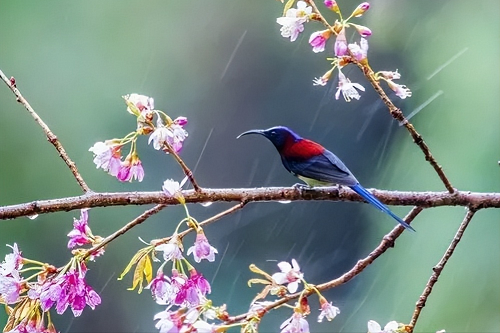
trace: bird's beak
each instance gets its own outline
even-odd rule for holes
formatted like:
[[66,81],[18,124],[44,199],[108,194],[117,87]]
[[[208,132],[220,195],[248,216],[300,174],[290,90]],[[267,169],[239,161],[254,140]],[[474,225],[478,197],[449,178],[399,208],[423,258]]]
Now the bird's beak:
[[250,130],[245,132],[244,132],[237,136],[237,140],[238,139],[243,136],[245,135],[252,134],[257,134],[264,135],[264,130]]

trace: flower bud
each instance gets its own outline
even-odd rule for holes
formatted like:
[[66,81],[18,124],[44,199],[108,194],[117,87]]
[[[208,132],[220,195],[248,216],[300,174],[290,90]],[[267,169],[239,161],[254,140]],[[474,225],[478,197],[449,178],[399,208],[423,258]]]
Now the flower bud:
[[358,6],[353,12],[350,17],[359,17],[361,16],[369,9],[370,5],[368,2],[364,2],[359,5]]
[[345,29],[342,29],[337,36],[334,46],[334,50],[335,56],[342,56],[347,55],[347,47],[348,49],[347,40],[345,34]]
[[371,36],[372,33],[370,29],[367,27],[360,25],[350,23],[353,25],[361,36],[362,37],[366,38],[370,36]]
[[329,9],[337,13],[340,13],[340,9],[339,9],[338,5],[335,0],[325,0],[324,3],[325,6]]

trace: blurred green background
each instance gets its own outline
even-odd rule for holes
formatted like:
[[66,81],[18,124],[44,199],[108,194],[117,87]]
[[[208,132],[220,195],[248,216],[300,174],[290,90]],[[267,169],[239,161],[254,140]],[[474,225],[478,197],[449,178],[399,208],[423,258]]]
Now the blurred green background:
[[[307,42],[310,34],[322,27],[312,22],[294,44],[281,37],[276,20],[283,8],[277,1],[22,1],[0,0],[0,68],[9,76],[14,76],[22,93],[59,138],[94,191],[159,190],[165,178],[182,179],[182,173],[172,160],[147,146],[145,137],[138,146],[147,173],[143,183],[120,183],[94,166],[89,148],[97,141],[125,135],[135,127],[134,117],[126,113],[122,95],[135,92],[155,97],[155,106],[173,116],[187,115],[189,136],[181,154],[203,187],[238,187],[289,186],[297,181],[283,169],[273,146],[258,137],[234,138],[242,131],[281,124],[322,143],[342,158],[364,186],[407,191],[444,191],[444,187],[406,131],[395,122],[369,88],[360,101],[347,102],[334,100],[336,81],[325,87],[312,87],[312,79],[328,70],[327,53],[313,54]],[[436,94],[440,95],[411,119],[454,185],[461,190],[496,192],[500,191],[499,111],[500,1],[375,0],[365,17],[352,21],[371,27],[369,59],[374,70],[400,70],[402,83],[413,89],[413,98],[402,101],[390,94],[407,115]],[[273,274],[277,261],[297,259],[308,281],[316,284],[338,276],[369,253],[395,223],[369,206],[357,203],[297,202],[286,205],[275,203],[253,204],[207,228],[206,235],[219,251],[216,262],[197,265],[212,284],[214,304],[227,303],[230,314],[243,313],[259,288],[247,288],[247,279],[254,277],[247,268],[251,262]],[[444,207],[424,211],[415,221],[416,234],[405,233],[391,250],[350,283],[324,293],[342,312],[333,322],[317,324],[317,298],[309,298],[313,312],[309,319],[312,332],[365,332],[367,320],[374,319],[383,326],[390,320],[407,322],[432,270],[446,249],[464,215],[464,207]],[[422,332],[500,332],[500,210],[482,210],[476,215],[428,300],[415,331]],[[146,240],[170,234],[183,214],[181,207],[171,207],[109,245],[105,256],[89,266],[88,281],[102,295],[102,305],[74,319],[70,313],[52,318],[60,332],[155,332],[153,316],[163,308],[153,303],[148,292],[138,295],[127,290],[132,279],[115,280],[139,246],[138,236]],[[0,206],[81,194],[72,176],[37,126],[6,86],[0,87]],[[61,265],[69,259],[66,236],[79,212],[75,211],[0,222],[0,244],[18,243],[26,257]],[[95,234],[106,236],[141,213],[146,207],[93,208],[89,221]],[[279,325],[292,311],[280,308],[263,318],[261,332],[277,332]],[[228,208],[231,204],[214,204],[210,207],[190,206],[192,215],[201,220]],[[350,67],[343,73],[368,87],[355,67]],[[357,6],[358,2],[343,0],[338,2],[345,14]],[[402,217],[411,207],[394,207]],[[0,249],[1,259],[10,248]],[[360,38],[355,34],[347,36],[353,41]],[[2,313],[0,319],[3,326],[7,317]]]

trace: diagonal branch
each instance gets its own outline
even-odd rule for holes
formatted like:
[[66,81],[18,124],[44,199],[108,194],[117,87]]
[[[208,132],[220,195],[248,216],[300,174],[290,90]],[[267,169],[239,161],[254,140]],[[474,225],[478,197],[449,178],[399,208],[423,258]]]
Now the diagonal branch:
[[193,173],[185,163],[175,151],[168,143],[164,143],[167,148],[168,152],[176,161],[182,169],[186,177],[188,178],[196,192],[200,192],[201,188],[198,184],[194,177]]
[[408,333],[412,333],[418,319],[422,310],[425,306],[428,297],[432,291],[433,287],[438,280],[439,277],[448,261],[451,257],[456,247],[460,241],[462,237],[464,232],[468,226],[477,209],[469,208],[453,239],[445,253],[437,265],[432,268],[433,272],[424,290],[417,303],[408,328],[409,328]]
[[153,215],[157,213],[167,206],[163,204],[159,204],[154,207],[146,211],[128,223],[124,226],[113,233],[104,239],[98,244],[86,251],[82,258],[85,259],[91,255],[97,253],[97,251],[105,246],[112,241],[125,233],[134,227],[142,223],[148,218]]
[[446,188],[450,193],[454,193],[456,190],[451,184],[444,172],[441,165],[438,164],[425,141],[415,128],[406,118],[400,109],[396,107],[392,101],[389,98],[376,79],[373,71],[369,65],[364,65],[356,61],[356,65],[360,68],[367,79],[389,110],[392,117],[408,130],[414,142],[421,150],[424,154],[426,161],[428,161],[434,169]]
[[[366,78],[380,97],[389,110],[389,111],[393,118],[400,122],[409,132],[415,144],[421,149],[424,154],[425,158],[431,165],[434,169],[443,183],[445,187],[450,193],[454,193],[456,190],[451,184],[444,172],[442,168],[437,162],[421,135],[417,132],[413,125],[408,121],[400,109],[394,105],[380,85],[378,80],[376,79],[375,74],[369,65],[367,59],[362,63],[355,58],[348,47],[348,51],[350,56],[350,61],[358,66]],[[320,22],[331,31],[336,34],[335,30],[329,22],[325,18],[316,5],[314,0],[305,0],[311,7],[313,12],[316,16],[314,19]]]
[[[395,240],[403,233],[404,229],[402,226],[398,225],[393,230],[383,237],[382,242],[364,258],[359,260],[351,269],[339,277],[328,282],[314,286],[317,290],[321,291],[333,288],[348,282],[359,274],[368,266],[390,248],[394,246]],[[267,312],[291,301],[297,299],[301,296],[308,296],[317,292],[312,288],[304,293],[298,292],[281,298],[265,306],[263,313]],[[253,314],[249,312],[240,315],[229,317],[225,323],[228,324],[239,322],[247,319],[247,317]],[[414,207],[407,215],[404,220],[408,223],[411,223],[414,219],[423,209],[420,207]]]
[[22,95],[19,90],[16,86],[14,78],[8,79],[0,69],[0,77],[6,84],[16,97],[17,101],[23,105],[34,119],[38,125],[40,125],[46,136],[48,141],[53,145],[58,152],[60,156],[68,167],[81,188],[83,192],[87,193],[91,191],[87,184],[83,179],[78,170],[75,163],[72,161],[55,134],[51,131],[47,124],[41,119],[28,102]]
[[[233,213],[243,208],[246,204],[246,202],[240,202],[239,204],[235,205],[230,208],[219,213],[198,223],[198,226],[203,227],[208,225],[220,219],[225,216]],[[167,243],[173,238],[170,236],[162,239],[152,240],[151,244],[156,246],[162,244]],[[191,227],[177,235],[178,238],[182,239],[186,235],[195,230]]]

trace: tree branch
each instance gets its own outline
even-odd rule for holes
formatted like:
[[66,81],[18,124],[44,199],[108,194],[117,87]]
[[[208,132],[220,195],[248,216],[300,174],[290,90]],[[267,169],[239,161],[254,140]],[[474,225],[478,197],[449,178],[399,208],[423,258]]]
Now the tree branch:
[[408,121],[401,110],[395,106],[393,102],[389,98],[376,79],[373,71],[369,65],[364,65],[358,62],[355,62],[357,66],[361,69],[366,78],[380,97],[389,110],[392,117],[408,130],[414,142],[421,150],[424,154],[426,160],[430,163],[448,191],[453,194],[456,190],[451,184],[444,172],[441,165],[439,165],[430,150],[428,146],[412,124]]
[[408,333],[412,333],[415,325],[419,317],[422,310],[425,306],[428,297],[432,291],[433,287],[437,281],[444,267],[453,254],[456,247],[460,241],[462,237],[464,232],[468,226],[477,209],[469,208],[453,239],[445,253],[437,265],[432,268],[433,272],[424,290],[417,303],[409,325],[408,326],[409,330]]
[[88,250],[85,253],[82,257],[82,259],[85,259],[91,255],[97,253],[97,251],[105,246],[112,241],[125,233],[129,230],[143,222],[151,216],[157,213],[167,206],[165,205],[159,204],[154,207],[146,211],[131,221],[121,228],[116,231],[112,234],[107,237],[101,242]]
[[60,157],[61,157],[72,173],[74,177],[83,191],[83,192],[87,193],[91,191],[87,184],[83,179],[78,170],[75,163],[72,161],[55,134],[51,131],[47,124],[41,119],[28,102],[22,95],[16,85],[14,79],[8,79],[0,69],[0,77],[6,84],[16,97],[17,101],[22,104],[34,119],[38,125],[40,125],[46,136],[48,141],[53,145],[58,152]]
[[[363,271],[368,266],[390,248],[394,246],[395,241],[402,233],[405,228],[398,224],[393,230],[383,237],[381,243],[364,258],[359,260],[352,268],[337,278],[325,283],[315,286],[317,290],[321,291],[333,288],[348,282]],[[264,309],[264,313],[298,298],[301,294],[304,296],[308,296],[317,292],[313,289],[312,289],[305,292],[306,293],[298,292],[281,298],[267,305]],[[225,324],[229,324],[242,321],[253,313],[248,312],[240,315],[229,317]],[[420,207],[414,207],[407,215],[405,219],[406,222],[411,223],[414,219],[423,209]]]
[[[63,211],[69,211],[84,208],[115,206],[156,204],[179,205],[177,199],[165,196],[162,191],[154,192],[128,192],[102,193],[90,192],[81,196],[44,200],[40,200],[14,205],[0,207],[0,220],[12,219],[19,217]],[[302,190],[291,187],[266,187],[262,188],[216,189],[204,189],[198,192],[194,190],[182,191],[187,203],[228,202],[243,202],[318,200],[341,201],[354,201],[363,202],[363,199],[348,188],[327,187]],[[457,191],[453,194],[446,192],[425,192],[391,191],[372,189],[369,190],[384,203],[388,205],[419,206],[425,208],[445,206],[474,206],[477,210],[485,208],[500,208],[500,193]]]

